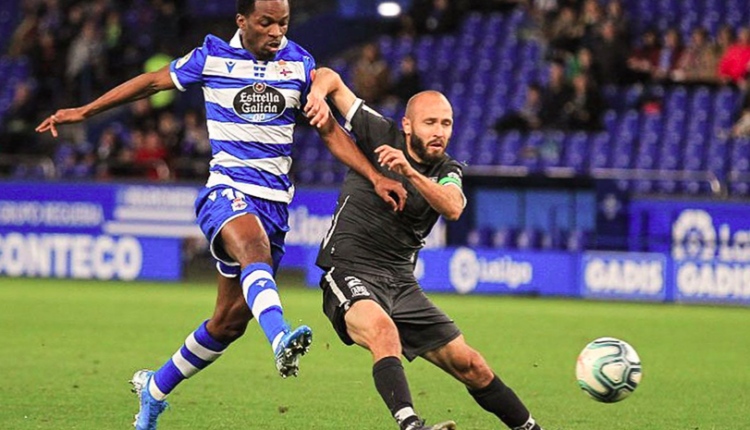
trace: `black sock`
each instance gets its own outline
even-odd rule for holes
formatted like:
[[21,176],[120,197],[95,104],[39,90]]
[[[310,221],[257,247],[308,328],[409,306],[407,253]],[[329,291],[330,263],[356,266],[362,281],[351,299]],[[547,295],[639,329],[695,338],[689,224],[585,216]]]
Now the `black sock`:
[[374,364],[373,369],[373,375],[376,388],[394,417],[402,428],[414,421],[418,420],[418,416],[414,413],[412,400],[410,392],[403,367],[399,358],[391,356],[383,358]]
[[504,423],[513,430],[540,430],[540,428],[535,422],[527,409],[515,393],[508,387],[496,376],[487,387],[476,390],[469,390],[469,392],[483,409],[494,414]]

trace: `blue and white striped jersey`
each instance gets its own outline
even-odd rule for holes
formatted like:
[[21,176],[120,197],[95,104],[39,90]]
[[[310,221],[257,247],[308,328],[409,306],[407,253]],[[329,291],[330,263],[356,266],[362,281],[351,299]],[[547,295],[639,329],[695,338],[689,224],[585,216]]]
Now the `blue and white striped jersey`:
[[295,119],[304,103],[311,84],[310,77],[316,63],[311,55],[298,45],[284,38],[275,59],[267,62],[256,60],[252,53],[242,48],[239,29],[230,43],[211,35],[206,37],[203,45],[170,64],[171,78],[180,91],[193,84],[201,84],[204,92],[208,132],[213,154],[207,187],[222,185],[230,186],[248,195],[273,201],[288,203],[293,199],[294,188],[288,176],[292,163],[291,157]]

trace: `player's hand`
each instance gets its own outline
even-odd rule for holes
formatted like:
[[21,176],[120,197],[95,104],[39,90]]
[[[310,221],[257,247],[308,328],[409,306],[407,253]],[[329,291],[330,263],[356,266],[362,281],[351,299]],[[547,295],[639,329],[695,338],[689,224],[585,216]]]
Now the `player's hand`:
[[407,176],[412,168],[406,159],[403,151],[397,149],[387,145],[382,145],[375,150],[375,152],[378,156],[378,163],[382,166],[387,167],[389,170],[402,175]]
[[403,211],[407,197],[407,192],[403,185],[399,182],[381,175],[380,174],[373,184],[376,194],[388,204],[389,204],[394,211]]
[[325,95],[319,94],[317,92],[311,91],[308,95],[307,102],[304,108],[304,112],[308,119],[311,126],[318,128],[324,127],[329,119],[330,115],[330,109],[325,99]]
[[65,109],[59,110],[42,122],[35,130],[39,133],[44,133],[50,130],[54,137],[58,137],[58,132],[56,126],[62,124],[67,124],[81,122],[86,119],[85,118],[82,108],[74,108],[70,109]]

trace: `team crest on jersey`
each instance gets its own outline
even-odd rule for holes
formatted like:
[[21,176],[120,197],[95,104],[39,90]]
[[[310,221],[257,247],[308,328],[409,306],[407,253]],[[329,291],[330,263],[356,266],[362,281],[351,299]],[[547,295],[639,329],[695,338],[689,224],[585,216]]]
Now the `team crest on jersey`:
[[245,202],[243,198],[238,197],[233,200],[231,206],[233,211],[239,211],[244,210],[248,206],[246,202]]
[[233,107],[236,114],[249,122],[258,123],[269,122],[281,116],[284,112],[286,108],[286,100],[283,94],[277,89],[262,82],[257,82],[252,85],[246,87],[240,90],[234,98]]

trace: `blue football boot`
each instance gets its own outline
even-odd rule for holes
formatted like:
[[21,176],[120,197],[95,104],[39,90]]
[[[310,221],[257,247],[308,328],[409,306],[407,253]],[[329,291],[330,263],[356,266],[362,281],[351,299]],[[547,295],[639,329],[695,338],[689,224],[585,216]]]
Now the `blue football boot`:
[[140,409],[138,413],[135,417],[134,427],[138,430],[155,430],[157,427],[157,420],[160,414],[167,408],[168,404],[165,400],[159,401],[152,397],[149,391],[149,383],[155,372],[143,369],[136,372],[130,382],[133,386],[132,391],[137,394],[139,399]]
[[276,349],[275,356],[276,366],[282,378],[286,378],[291,375],[297,377],[299,370],[299,357],[307,353],[312,342],[312,330],[307,326],[303,325],[293,330],[288,332],[283,335]]

